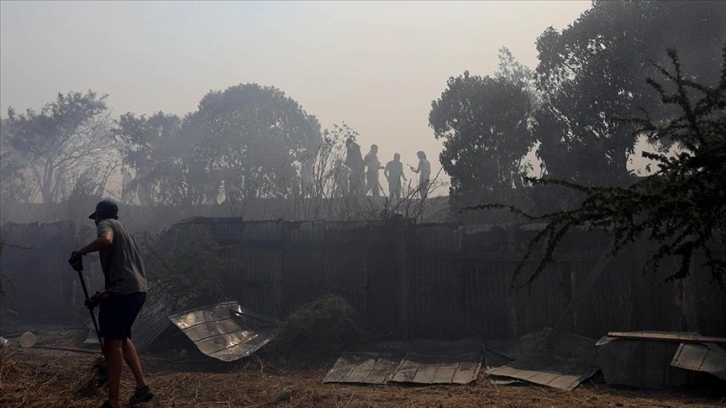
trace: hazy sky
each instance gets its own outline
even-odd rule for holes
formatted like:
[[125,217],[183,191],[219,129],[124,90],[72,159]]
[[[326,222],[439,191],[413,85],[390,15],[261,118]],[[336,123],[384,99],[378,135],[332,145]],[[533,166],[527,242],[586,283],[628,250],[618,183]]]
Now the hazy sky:
[[548,25],[562,30],[590,6],[590,1],[348,2],[140,2],[1,1],[0,6],[0,107],[4,118],[10,105],[17,110],[37,109],[54,98],[57,92],[92,90],[110,95],[109,102],[116,115],[128,112],[150,114],[160,110],[181,115],[194,110],[205,93],[248,82],[277,86],[318,118],[324,128],[344,121],[361,134],[359,141],[365,153],[372,142],[380,146],[379,159],[385,164],[397,150],[405,163],[416,164],[415,151],[426,150],[434,173],[440,168],[438,157],[441,147],[427,124],[431,101],[439,97],[449,78],[468,70],[473,74],[492,74],[496,71],[498,49],[506,45],[521,62],[533,68],[536,64],[535,40]]

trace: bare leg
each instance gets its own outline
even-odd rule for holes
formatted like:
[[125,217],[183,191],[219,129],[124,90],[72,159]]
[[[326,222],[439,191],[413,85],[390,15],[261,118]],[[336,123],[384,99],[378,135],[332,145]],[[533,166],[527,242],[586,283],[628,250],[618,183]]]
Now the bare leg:
[[127,364],[131,370],[135,378],[137,388],[142,388],[147,386],[139,358],[134,345],[130,338],[126,338],[123,342],[123,357]]
[[108,364],[109,386],[108,401],[114,407],[120,407],[119,394],[121,375],[123,360],[122,340],[114,339],[104,339],[104,352],[106,360]]

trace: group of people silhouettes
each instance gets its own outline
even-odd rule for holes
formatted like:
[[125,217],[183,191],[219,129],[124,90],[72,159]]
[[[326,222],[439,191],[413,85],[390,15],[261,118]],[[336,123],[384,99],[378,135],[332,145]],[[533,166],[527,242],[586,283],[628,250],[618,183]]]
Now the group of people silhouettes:
[[[334,166],[334,174],[333,197],[340,197],[347,193],[380,197],[383,190],[379,180],[379,173],[382,169],[387,180],[390,199],[401,199],[403,194],[403,181],[407,181],[400,153],[395,153],[393,159],[383,167],[378,158],[378,145],[372,144],[367,154],[363,157],[360,147],[353,138],[348,138],[346,142],[346,156],[345,161],[338,159]],[[419,182],[416,188],[421,199],[425,198],[429,188],[431,168],[424,152],[419,150],[417,154],[419,161],[416,167],[409,165],[410,170],[419,175]]]

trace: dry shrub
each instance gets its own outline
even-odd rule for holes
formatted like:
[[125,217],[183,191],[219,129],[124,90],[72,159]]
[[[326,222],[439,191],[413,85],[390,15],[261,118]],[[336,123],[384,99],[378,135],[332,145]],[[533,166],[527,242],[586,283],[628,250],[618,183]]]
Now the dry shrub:
[[279,331],[269,348],[272,358],[281,362],[294,365],[308,365],[326,361],[338,357],[341,352],[351,345],[361,342],[365,337],[365,333],[361,328],[356,311],[344,298],[334,295],[325,295],[299,308],[283,320]]
[[204,306],[225,300],[223,276],[231,271],[236,271],[234,264],[222,256],[222,249],[208,229],[202,226],[177,224],[172,230],[157,236],[144,235],[141,245],[149,279],[153,282],[151,290],[154,297],[160,297],[160,291],[174,295],[171,300],[177,300],[180,310]]

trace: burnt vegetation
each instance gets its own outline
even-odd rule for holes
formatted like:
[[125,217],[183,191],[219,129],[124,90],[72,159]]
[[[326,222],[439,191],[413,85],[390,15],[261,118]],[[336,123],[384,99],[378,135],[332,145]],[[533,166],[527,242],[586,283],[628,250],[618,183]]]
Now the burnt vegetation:
[[681,279],[689,275],[695,252],[702,250],[706,256],[702,266],[709,270],[714,281],[723,286],[723,276],[726,264],[721,257],[722,245],[726,238],[726,137],[726,47],[721,77],[716,86],[702,85],[690,79],[683,71],[676,50],[668,50],[673,65],[670,70],[660,66],[658,68],[666,82],[648,78],[648,82],[657,92],[665,109],[675,105],[681,113],[670,119],[655,119],[645,111],[641,118],[615,119],[637,125],[636,134],[646,136],[652,144],[678,145],[678,152],[673,155],[660,152],[643,152],[643,156],[654,161],[657,167],[656,171],[626,187],[612,186],[589,186],[555,178],[529,178],[531,182],[544,185],[560,185],[582,194],[584,198],[573,208],[540,215],[532,214],[515,206],[503,204],[487,204],[478,208],[507,208],[531,222],[546,223],[545,227],[530,241],[523,259],[518,266],[517,273],[522,271],[527,260],[539,253],[538,249],[544,244],[545,248],[537,267],[523,282],[528,285],[553,261],[555,250],[566,233],[575,227],[602,228],[611,232],[614,238],[611,255],[615,255],[630,243],[645,237],[658,245],[657,250],[650,258],[646,266],[651,273],[657,273],[661,263],[666,257],[675,256],[680,257],[680,268],[673,274],[667,276],[666,280]]
[[[419,222],[454,222],[488,224],[543,222],[548,226],[531,242],[520,268],[545,245],[539,265],[523,279],[528,284],[552,262],[561,238],[573,227],[602,228],[614,233],[613,255],[635,240],[647,239],[659,246],[647,266],[654,273],[666,257],[680,256],[680,269],[665,279],[685,278],[694,267],[705,267],[716,282],[723,284],[723,147],[723,49],[726,42],[726,5],[720,2],[592,1],[591,7],[563,30],[545,29],[536,40],[538,64],[532,68],[522,65],[505,46],[500,49],[498,70],[489,76],[468,71],[449,77],[439,98],[431,102],[427,123],[443,147],[438,159],[441,169],[422,192],[414,174],[398,198],[368,196],[352,189],[353,177],[339,184],[348,140],[367,146],[366,137],[342,122],[324,128],[316,117],[278,87],[246,82],[206,93],[194,111],[181,115],[158,111],[150,115],[127,112],[114,118],[106,95],[92,91],[59,93],[39,110],[10,108],[0,123],[0,161],[1,223],[66,219],[85,223],[85,210],[103,197],[115,194],[126,207],[131,229],[157,232],[185,218],[204,215],[259,219],[368,221],[402,217]],[[430,197],[448,175],[448,197]],[[187,268],[191,261],[160,269],[198,273]],[[186,275],[175,272],[166,277],[183,286]],[[211,279],[208,293],[218,293],[219,282]],[[199,248],[188,248],[199,259]]]

